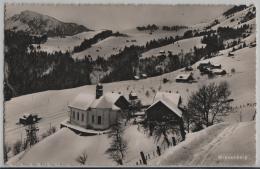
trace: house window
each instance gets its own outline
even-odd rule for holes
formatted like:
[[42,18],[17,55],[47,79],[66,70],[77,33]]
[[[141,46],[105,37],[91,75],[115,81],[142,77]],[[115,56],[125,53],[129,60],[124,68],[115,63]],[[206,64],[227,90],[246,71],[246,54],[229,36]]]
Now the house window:
[[79,120],[79,112],[77,112],[77,120]]
[[94,115],[92,115],[92,123],[94,123]]
[[84,114],[82,112],[81,119],[83,122],[84,120]]
[[101,116],[98,116],[98,123],[100,126],[101,122]]
[[73,110],[72,114],[73,112],[73,119],[75,119],[75,112]]

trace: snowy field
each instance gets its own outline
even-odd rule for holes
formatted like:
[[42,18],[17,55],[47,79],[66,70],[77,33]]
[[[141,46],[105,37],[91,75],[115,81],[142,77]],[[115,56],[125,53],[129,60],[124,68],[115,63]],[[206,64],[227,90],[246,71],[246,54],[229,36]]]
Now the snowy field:
[[107,58],[112,55],[118,54],[121,51],[126,47],[128,47],[132,45],[141,46],[145,46],[148,41],[155,40],[162,38],[168,37],[170,36],[183,35],[185,29],[181,30],[177,32],[169,31],[161,31],[161,30],[153,32],[153,34],[149,34],[149,32],[143,32],[135,30],[129,29],[131,30],[125,30],[121,32],[129,36],[125,37],[110,37],[103,40],[95,44],[90,48],[78,53],[73,54],[72,56],[73,58],[82,59],[86,56],[90,55],[94,60],[99,56],[106,59]]
[[206,47],[204,46],[206,45],[201,43],[201,38],[203,37],[195,37],[193,38],[192,38],[181,40],[178,41],[173,44],[171,44],[161,47],[150,50],[142,54],[142,58],[148,58],[152,56],[156,56],[158,55],[160,51],[165,51],[165,52],[167,55],[169,51],[170,52],[174,55],[174,54],[178,54],[182,52],[185,54],[191,51],[193,51],[194,47],[199,48]]
[[[89,39],[93,37],[97,34],[103,31],[101,30],[99,31],[93,31],[83,32],[72,36],[60,37],[49,37],[45,43],[41,44],[40,45],[41,48],[38,50],[49,52],[47,53],[52,53],[56,51],[66,52],[67,51],[71,52],[75,46],[76,46],[80,45],[83,41],[85,39]],[[35,45],[36,47],[38,46],[36,45]]]

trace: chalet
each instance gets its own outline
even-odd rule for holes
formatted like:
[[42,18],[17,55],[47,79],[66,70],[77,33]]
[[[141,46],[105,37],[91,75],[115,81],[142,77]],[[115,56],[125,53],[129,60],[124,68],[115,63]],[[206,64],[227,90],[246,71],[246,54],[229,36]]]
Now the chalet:
[[182,102],[180,94],[175,93],[161,92],[157,92],[154,99],[153,104],[146,109],[146,115],[148,119],[160,120],[159,119],[164,115],[162,114],[166,114],[170,113],[175,115],[177,119],[178,118],[182,118],[182,112],[180,108],[181,102]]
[[128,108],[129,104],[126,98],[123,96],[117,93],[107,93],[103,95],[103,87],[100,83],[96,87],[96,95],[86,94],[80,94],[68,105],[69,111],[69,120],[70,124],[76,125],[87,129],[92,129],[103,130],[108,128],[115,123],[122,112],[123,111]]
[[165,51],[164,50],[160,50],[159,53],[160,55],[164,55],[165,53]]
[[202,70],[200,69],[210,68],[212,64],[211,64],[210,60],[209,62],[204,62],[200,63],[197,67],[197,69]]
[[175,78],[176,82],[181,82],[188,83],[193,81],[194,79],[192,75],[192,73],[189,73],[185,74],[180,74]]
[[184,130],[183,125],[182,111],[180,107],[182,102],[180,94],[175,93],[161,92],[157,92],[155,96],[153,104],[147,108],[145,112],[146,118],[147,120],[152,121],[163,121],[165,116],[171,115],[174,117],[176,124],[180,126],[180,131],[183,139],[185,138],[185,134]]

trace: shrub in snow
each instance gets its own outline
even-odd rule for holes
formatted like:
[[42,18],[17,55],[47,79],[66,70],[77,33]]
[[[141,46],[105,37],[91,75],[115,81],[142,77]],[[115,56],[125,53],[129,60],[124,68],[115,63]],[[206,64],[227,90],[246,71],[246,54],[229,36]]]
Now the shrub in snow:
[[19,140],[15,142],[13,146],[13,154],[15,155],[19,154],[22,150],[22,142],[23,141]]
[[47,130],[48,131],[42,134],[42,139],[43,139],[55,133],[57,129],[55,129],[57,128],[53,126]]
[[87,154],[84,150],[81,155],[79,155],[76,159],[77,162],[83,165],[85,165],[87,160]]
[[147,90],[145,94],[147,98],[148,97],[150,96],[150,95],[149,91]]
[[235,73],[235,68],[232,68],[231,71],[231,73]]

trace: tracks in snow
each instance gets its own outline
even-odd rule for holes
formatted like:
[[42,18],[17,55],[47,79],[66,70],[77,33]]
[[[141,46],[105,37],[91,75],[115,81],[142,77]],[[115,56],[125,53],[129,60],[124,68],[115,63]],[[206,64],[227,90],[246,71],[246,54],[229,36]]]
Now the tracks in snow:
[[207,144],[201,148],[201,151],[197,154],[193,156],[193,160],[191,161],[190,161],[189,165],[193,165],[200,166],[204,165],[206,161],[212,159],[212,158],[216,158],[214,152],[222,142],[223,140],[233,134],[238,125],[239,124],[231,124],[231,125],[227,127],[214,139],[208,144]]

